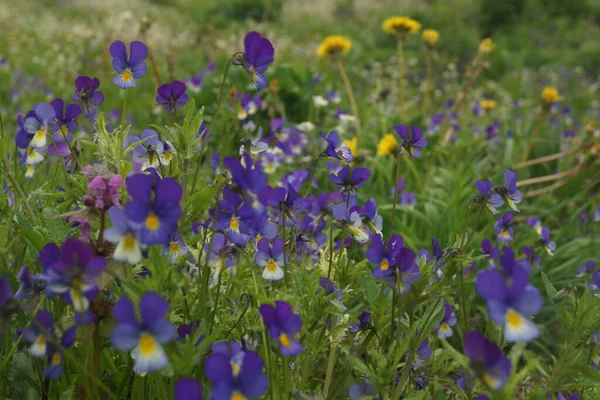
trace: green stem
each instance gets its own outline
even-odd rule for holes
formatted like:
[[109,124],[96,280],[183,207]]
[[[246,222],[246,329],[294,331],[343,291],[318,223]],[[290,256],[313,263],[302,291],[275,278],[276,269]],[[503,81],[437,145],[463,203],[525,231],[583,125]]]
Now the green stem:
[[404,107],[404,64],[403,47],[403,43],[404,39],[402,34],[398,36],[397,45],[397,54],[399,69],[399,87],[397,99],[398,107],[398,111],[400,115],[402,115],[402,111]]
[[324,388],[323,397],[327,398],[333,375],[333,371],[336,363],[337,357],[337,347],[332,345],[330,349],[328,360],[326,375],[324,384]]
[[343,83],[351,105],[352,112],[355,118],[355,126],[357,134],[357,145],[360,141],[361,123],[357,105],[355,99],[353,90],[350,81],[343,65],[342,59],[338,58],[336,63]]
[[288,399],[290,397],[291,393],[290,387],[289,385],[290,381],[289,376],[289,363],[284,356],[281,356],[282,366],[283,371],[284,389],[284,399]]
[[425,51],[425,83],[423,97],[422,107],[421,114],[424,116],[427,111],[428,107],[429,99],[429,92],[431,76],[431,51],[426,48]]
[[101,349],[100,326],[100,319],[96,318],[96,320],[94,323],[93,334],[92,339],[93,343],[92,366],[92,373],[97,377],[101,376],[100,371],[100,355]]
[[121,126],[121,130],[124,130],[125,128],[126,112],[127,108],[127,104],[128,90],[124,88],[123,104],[122,108],[122,112],[120,124]]
[[216,317],[219,299],[220,297],[221,288],[223,271],[220,272],[217,285],[217,291],[214,305],[214,309],[212,315],[211,322],[209,330],[209,336],[212,332],[213,328]]
[[329,248],[330,252],[329,257],[329,261],[327,277],[327,283],[329,282],[331,274],[333,257],[334,248],[333,243],[333,222],[330,227],[329,242]]
[[18,195],[21,199],[25,208],[31,219],[32,223],[39,222],[36,217],[34,212],[23,190],[15,178],[11,175],[9,167],[5,160],[3,158],[2,162],[4,169],[6,175],[10,182],[13,187],[13,189]]
[[392,213],[390,222],[390,226],[388,234],[388,240],[393,234],[393,230],[394,222],[395,218],[396,206],[398,199],[398,183],[400,172],[401,150],[399,150],[396,162],[396,168],[393,185],[394,185],[394,194],[392,208]]

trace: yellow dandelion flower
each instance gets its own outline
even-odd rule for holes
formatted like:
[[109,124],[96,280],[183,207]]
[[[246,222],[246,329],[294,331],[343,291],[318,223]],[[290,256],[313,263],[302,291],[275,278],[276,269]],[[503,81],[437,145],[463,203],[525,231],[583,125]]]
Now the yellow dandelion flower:
[[346,140],[342,142],[342,146],[344,146],[350,149],[352,155],[356,160],[357,154],[358,156],[357,149],[357,139],[356,137],[349,140]]
[[408,17],[400,16],[396,16],[385,19],[382,24],[382,28],[384,32],[391,34],[401,33],[405,33],[416,34],[420,32],[421,28],[421,24],[417,21]]
[[496,108],[497,104],[496,101],[492,100],[482,100],[480,103],[482,109],[486,111],[490,111]]
[[335,56],[341,54],[347,54],[352,46],[352,41],[346,37],[341,35],[332,35],[328,36],[322,41],[317,50],[317,54],[322,57],[329,56]]
[[435,45],[439,39],[439,32],[435,30],[431,29],[427,29],[422,32],[422,38],[425,43],[429,46],[435,46]]
[[556,88],[552,87],[545,87],[542,92],[541,94],[541,98],[544,104],[548,105],[552,105],[557,102],[562,100],[563,98],[564,97],[560,96],[559,92]]
[[479,46],[479,53],[482,54],[487,54],[491,53],[494,49],[495,45],[492,39],[488,37],[482,40]]
[[377,156],[383,156],[395,153],[399,149],[399,144],[396,138],[396,135],[392,134],[386,134],[380,141],[378,145],[377,152]]

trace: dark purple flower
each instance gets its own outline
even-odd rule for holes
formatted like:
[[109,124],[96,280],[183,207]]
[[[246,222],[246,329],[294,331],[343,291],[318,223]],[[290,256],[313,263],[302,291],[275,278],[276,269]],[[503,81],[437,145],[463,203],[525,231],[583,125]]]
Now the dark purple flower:
[[284,356],[297,356],[302,350],[302,345],[295,340],[293,336],[301,330],[302,322],[299,315],[295,314],[288,303],[281,301],[276,301],[274,306],[267,304],[260,305],[260,312],[265,326],[269,331],[271,337],[279,341],[281,354]]
[[373,386],[369,384],[368,379],[365,378],[361,383],[354,384],[350,386],[348,394],[348,398],[351,400],[376,399],[378,398],[378,394]]
[[517,188],[517,175],[514,171],[506,170],[504,175],[505,185],[500,187],[497,187],[495,191],[499,194],[506,203],[513,211],[517,212],[519,211],[515,206],[521,202],[522,198],[521,192]]
[[401,192],[400,195],[401,205],[410,209],[414,209],[416,205],[416,193],[412,192]]
[[541,236],[542,225],[540,220],[537,216],[533,216],[527,219],[527,225],[532,228],[535,232]]
[[432,349],[429,345],[429,339],[426,337],[417,349],[415,355],[415,359],[413,363],[413,368],[419,368],[423,366],[423,362],[431,357],[433,353]]
[[354,239],[360,243],[364,243],[369,240],[369,236],[367,233],[365,228],[362,223],[362,219],[357,211],[349,211],[344,203],[339,203],[332,206],[332,212],[338,226],[342,229],[346,229]]
[[161,85],[157,90],[157,95],[156,99],[157,103],[163,106],[168,113],[175,114],[177,109],[183,106],[188,102],[189,98],[186,93],[186,83],[176,80],[171,83]]
[[14,295],[11,286],[8,276],[4,275],[5,276],[0,277],[0,332],[4,331],[5,326],[5,322],[10,320],[12,316],[18,309],[18,304],[14,300],[16,297],[18,300],[18,297]]
[[552,255],[556,248],[556,246],[555,242],[551,241],[550,237],[550,233],[551,233],[550,229],[546,227],[542,227],[541,230],[541,238],[539,241],[540,244],[549,255]]
[[490,267],[494,268],[496,267],[496,263],[500,256],[500,253],[498,249],[494,248],[492,243],[488,239],[484,239],[481,244],[481,248],[484,253],[488,255],[488,262],[490,266]]
[[135,79],[139,79],[146,75],[146,65],[144,62],[148,54],[148,50],[145,44],[140,41],[131,42],[130,47],[130,56],[128,57],[126,46],[122,41],[117,40],[111,44],[109,50],[112,57],[112,65],[118,75],[112,80],[116,85],[122,89],[130,88],[136,86]]
[[274,49],[270,41],[262,36],[257,32],[253,31],[246,34],[244,41],[244,58],[243,65],[248,75],[255,84],[259,91],[264,89],[267,87],[268,83],[264,73],[269,65],[274,61]]
[[487,179],[482,181],[478,180],[475,181],[475,184],[480,194],[480,195],[475,197],[475,202],[484,206],[494,214],[498,214],[500,212],[495,208],[502,206],[503,202],[502,197],[498,194],[493,192],[493,184]]
[[136,146],[133,150],[133,158],[135,162],[142,163],[142,170],[150,168],[158,168],[161,164],[161,157],[164,151],[164,145],[160,140],[157,132],[151,129],[146,129],[141,132],[141,137],[136,136],[132,136],[128,139],[131,144],[144,140],[144,142]]
[[213,353],[208,357],[204,366],[204,371],[206,378],[213,384],[211,397],[213,400],[248,399],[254,399],[260,397],[268,389],[268,379],[263,372],[263,367],[264,363],[257,353],[253,351],[243,351],[237,352],[232,358],[229,353],[217,351]]
[[94,116],[96,112],[96,108],[103,104],[104,100],[104,96],[102,92],[98,90],[101,81],[94,77],[93,79],[87,76],[80,76],[75,80],[76,90],[71,99],[82,108],[81,109],[86,117],[90,117]]
[[442,320],[438,326],[438,337],[442,338],[446,338],[451,337],[453,333],[452,326],[456,325],[457,319],[454,313],[454,307],[444,299],[444,307],[445,311],[444,316]]
[[464,351],[466,356],[470,359],[471,367],[476,376],[480,378],[487,386],[496,391],[500,390],[506,383],[510,374],[511,366],[510,360],[504,356],[500,348],[495,344],[485,338],[482,334],[477,331],[471,331],[465,334],[464,345]]
[[174,389],[174,400],[203,400],[203,392],[201,386],[199,382],[192,378],[183,378],[178,380],[175,384]]
[[335,294],[335,297],[328,299],[327,302],[338,308],[342,312],[346,311],[346,306],[342,304],[343,292],[339,287],[334,285],[331,279],[327,279],[326,277],[319,278],[319,285],[324,289],[327,296]]
[[397,290],[401,296],[406,293],[411,289],[411,284],[417,281],[420,276],[420,272],[418,266],[415,261],[415,254],[411,249],[403,247],[395,252],[395,259],[387,271],[387,273],[383,271],[380,278],[390,283],[393,289]]
[[176,333],[175,327],[166,317],[169,311],[169,304],[155,292],[147,292],[142,296],[139,306],[141,321],[136,316],[134,306],[127,296],[123,295],[115,305],[113,310],[113,314],[117,322],[117,326],[112,330],[111,339],[117,349],[131,352],[131,356],[134,361],[134,371],[141,376],[164,368],[168,362],[167,356],[161,344],[171,341]]
[[75,104],[68,104],[64,110],[64,103],[62,99],[58,98],[53,100],[50,104],[54,110],[55,114],[55,123],[52,127],[53,135],[53,140],[56,142],[66,142],[70,141],[78,126],[76,119],[81,113],[81,108]]
[[361,313],[359,317],[359,322],[354,324],[350,324],[349,329],[350,332],[360,333],[373,328],[372,324],[369,321],[371,317],[371,313],[365,311],[361,312]]
[[88,310],[89,304],[98,294],[98,288],[95,281],[102,273],[106,267],[106,258],[94,256],[92,248],[86,243],[79,240],[70,238],[65,241],[61,249],[55,243],[49,243],[42,248],[39,253],[39,259],[45,270],[36,277],[46,283],[46,293],[50,296],[57,294],[62,294],[66,301],[72,305],[76,313],[83,314]]
[[389,275],[391,269],[393,269],[396,265],[396,260],[397,254],[403,246],[404,242],[402,236],[397,235],[393,235],[388,243],[387,247],[385,246],[381,235],[373,235],[371,238],[371,245],[366,254],[367,258],[371,264],[374,264],[375,268],[372,272],[372,276],[378,279],[383,279]]
[[588,260],[585,264],[581,265],[578,269],[578,273],[577,277],[582,277],[587,276],[593,272],[597,267],[598,263],[592,260]]
[[327,137],[320,131],[320,136],[327,141],[328,145],[326,151],[330,158],[331,157],[343,161],[347,163],[351,163],[354,159],[351,151],[347,146],[342,146],[339,136],[336,131],[331,131]]
[[411,127],[409,132],[409,127],[406,125],[395,125],[394,128],[403,141],[402,145],[409,154],[413,157],[417,158],[421,156],[421,148],[425,147],[429,142],[423,137],[423,133],[421,129],[415,126]]
[[527,260],[516,260],[514,252],[510,247],[504,247],[504,253],[500,258],[502,269],[495,269],[479,272],[476,281],[477,292],[487,301],[489,315],[497,324],[504,325],[504,338],[510,342],[529,342],[538,336],[539,330],[535,324],[528,318],[538,313],[543,305],[543,300],[537,288],[528,282],[530,272]]
[[339,170],[337,174],[330,174],[329,179],[334,183],[339,186],[342,192],[345,193],[353,191],[358,188],[362,187],[371,175],[371,171],[366,168],[356,168],[351,171],[350,166],[346,166]]
[[502,216],[495,222],[494,227],[496,231],[496,236],[499,242],[511,242],[513,239],[514,230],[513,227],[513,217],[512,213],[506,213]]

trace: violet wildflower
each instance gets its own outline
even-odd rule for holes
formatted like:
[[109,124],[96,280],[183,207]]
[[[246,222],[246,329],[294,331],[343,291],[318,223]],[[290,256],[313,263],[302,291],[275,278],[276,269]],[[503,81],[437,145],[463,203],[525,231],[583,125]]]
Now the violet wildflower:
[[534,230],[537,234],[541,236],[542,229],[542,225],[540,220],[537,216],[533,216],[527,219],[527,225]]
[[339,186],[342,193],[346,193],[355,191],[355,189],[362,187],[371,175],[371,171],[366,168],[356,168],[351,171],[349,166],[346,166],[339,170],[337,174],[330,174],[329,180]]
[[228,268],[233,276],[236,272],[235,268],[236,260],[233,254],[233,245],[227,242],[226,236],[221,233],[215,233],[210,242],[210,251],[209,266],[211,269],[211,274],[209,284],[211,288],[217,285],[221,273],[223,269]]
[[368,379],[365,378],[361,383],[354,384],[350,386],[348,394],[348,398],[351,400],[376,399],[380,398],[379,397],[374,387],[370,385]]
[[377,213],[377,204],[376,199],[372,197],[364,204],[360,213],[362,219],[363,225],[367,227],[371,234],[380,234],[383,226],[383,220],[381,216]]
[[284,276],[284,272],[282,268],[284,264],[284,254],[283,250],[284,246],[283,240],[278,238],[274,239],[272,245],[267,238],[262,238],[257,244],[257,252],[255,256],[255,261],[257,265],[264,268],[262,275],[263,279],[274,281],[282,279]]
[[345,312],[347,309],[345,305],[341,303],[343,296],[343,292],[339,287],[334,285],[331,279],[327,279],[326,277],[319,278],[319,285],[324,289],[327,296],[335,294],[335,297],[328,299],[327,302],[338,308],[341,312]]
[[28,348],[28,353],[32,356],[38,358],[42,358],[47,355],[50,347],[50,341],[53,339],[47,335],[53,335],[54,331],[54,324],[51,313],[42,309],[37,312],[34,317],[37,323],[23,329],[23,338],[32,345]]
[[332,212],[337,224],[343,229],[347,229],[354,239],[360,243],[364,243],[369,240],[369,237],[364,226],[363,226],[361,218],[357,211],[350,212],[344,203],[339,203],[332,206]]
[[541,238],[538,242],[548,254],[552,256],[556,248],[556,246],[555,242],[551,241],[550,237],[550,233],[551,233],[550,229],[546,227],[542,227],[541,230]]
[[103,104],[104,100],[104,96],[102,92],[98,90],[100,83],[97,77],[91,78],[87,76],[79,76],[75,81],[76,90],[71,99],[78,104],[86,117],[90,117],[94,116],[96,112],[96,108]]
[[500,253],[498,249],[494,248],[493,245],[490,240],[486,239],[484,239],[481,244],[481,248],[484,253],[488,255],[488,262],[490,266],[490,267],[494,268],[496,267],[496,263],[500,257]]
[[[52,344],[48,344],[48,354],[49,364],[44,372],[44,376],[53,379],[61,378],[63,371],[64,352],[59,348]],[[57,339],[63,349],[68,349],[74,344],[76,337],[76,326],[72,326],[72,327],[63,332],[60,336],[60,340]]]
[[131,144],[145,139],[144,142],[136,146],[133,150],[133,158],[135,162],[142,163],[142,170],[150,168],[158,168],[161,164],[161,157],[164,151],[164,145],[160,140],[157,132],[151,129],[146,129],[141,132],[141,137],[133,136],[129,139]]
[[283,356],[297,356],[302,350],[302,345],[295,340],[293,336],[301,330],[302,322],[299,316],[293,312],[290,304],[282,301],[276,301],[274,306],[267,304],[261,305],[259,309],[265,326],[269,331],[271,337],[279,341],[281,354]]
[[118,325],[112,331],[111,338],[114,345],[118,350],[130,351],[131,356],[135,363],[133,369],[138,375],[143,376],[149,372],[153,372],[164,368],[168,362],[167,356],[161,344],[171,341],[175,335],[176,331],[175,327],[166,317],[169,311],[169,304],[155,292],[147,292],[142,296],[139,306],[141,321],[136,316],[134,306],[130,299],[124,294],[114,306],[113,313]]
[[166,140],[163,144],[163,151],[161,155],[160,156],[160,161],[163,167],[166,166],[170,165],[170,164],[177,152],[175,148],[170,141]]
[[238,116],[237,116],[239,120],[244,120],[247,116],[256,114],[256,113],[262,104],[262,99],[257,95],[253,97],[248,93],[244,93],[242,96],[239,110],[238,111]]
[[500,258],[502,269],[495,269],[479,272],[476,281],[477,292],[487,301],[489,316],[498,324],[504,326],[504,338],[510,342],[528,342],[536,338],[539,334],[539,329],[529,318],[539,312],[543,305],[543,300],[537,288],[528,282],[530,272],[527,260],[516,260],[514,252],[510,247],[504,247],[504,253]]
[[585,264],[581,265],[578,269],[578,273],[577,277],[584,277],[589,275],[594,272],[598,265],[598,263],[592,260],[588,260]]
[[127,50],[125,44],[121,41],[117,40],[112,43],[109,50],[112,57],[112,65],[118,75],[112,80],[116,85],[122,89],[132,88],[136,86],[135,79],[139,79],[146,75],[146,65],[144,62],[148,54],[148,50],[145,44],[140,41],[131,42],[130,47],[130,54],[128,59]]
[[106,258],[93,256],[93,250],[88,244],[76,239],[69,238],[64,243],[61,249],[54,243],[48,243],[39,251],[39,259],[45,270],[36,277],[46,283],[46,293],[50,296],[57,294],[62,294],[66,301],[72,305],[76,313],[82,314],[88,310],[89,302],[95,298],[99,291],[95,281],[102,273],[106,267]]
[[257,353],[253,351],[242,351],[237,353],[232,359],[229,354],[222,352],[213,352],[207,359],[204,366],[204,372],[206,377],[212,384],[212,393],[211,398],[214,400],[232,400],[253,399],[258,398],[264,394],[268,387],[268,378],[263,372],[264,363]]
[[509,242],[513,240],[514,229],[513,228],[513,217],[512,213],[506,213],[502,216],[495,222],[494,227],[495,228],[498,241],[503,242]]
[[13,293],[8,276],[4,275],[0,279],[0,332],[4,331],[5,326],[5,322],[10,321],[11,317],[18,309],[18,304],[14,301],[16,297]]
[[32,109],[24,117],[20,115],[17,118],[17,124],[18,126],[15,135],[15,144],[19,149],[21,156],[20,164],[25,163],[31,172],[28,177],[33,176],[33,166],[44,160],[44,148],[35,148],[30,144],[35,135],[28,133],[25,127],[25,120],[31,118],[35,118],[35,113]]
[[71,140],[78,126],[76,119],[81,113],[81,108],[75,104],[68,104],[64,110],[64,101],[59,98],[53,100],[50,104],[54,110],[56,123],[52,126],[53,136],[53,140],[56,142],[67,142]]
[[385,246],[381,235],[373,235],[371,238],[371,247],[368,249],[366,254],[367,258],[371,264],[375,265],[375,268],[372,272],[372,276],[378,279],[384,279],[395,266],[397,253],[403,246],[403,237],[398,235],[393,235],[388,243],[387,247]]
[[175,384],[174,389],[174,400],[203,400],[203,392],[201,386],[199,382],[192,378],[183,378],[178,380]]
[[495,192],[501,196],[504,201],[513,211],[518,212],[520,211],[516,208],[516,204],[520,203],[522,199],[521,192],[517,188],[517,175],[514,171],[506,170],[504,175],[505,185],[495,188]]
[[421,156],[421,149],[427,145],[428,141],[423,137],[423,133],[421,129],[415,126],[411,127],[409,132],[409,127],[406,125],[395,125],[394,128],[403,141],[402,145],[409,154],[413,157],[417,158]]
[[268,39],[263,37],[257,32],[253,31],[246,34],[244,41],[243,66],[251,80],[256,84],[257,90],[261,91],[267,87],[268,82],[264,74],[267,68],[274,60],[274,49],[271,43]]
[[327,141],[328,145],[326,149],[326,152],[328,156],[345,162],[350,164],[354,159],[351,150],[347,147],[342,145],[339,136],[336,131],[331,131],[327,137],[320,131],[320,136]]
[[137,174],[128,178],[126,182],[127,189],[132,198],[125,206],[125,215],[137,233],[140,243],[144,245],[163,244],[167,243],[169,236],[176,228],[177,223],[181,215],[181,208],[179,204],[182,196],[182,189],[178,182],[171,178],[160,179],[155,183],[155,177],[148,174]]
[[218,208],[219,206],[218,216],[215,227],[218,229],[224,230],[230,240],[235,244],[241,246],[245,246],[249,240],[248,227],[249,216],[253,216],[251,212],[247,212],[248,208],[245,204],[243,199],[229,188],[223,189],[223,199],[219,201]]
[[487,386],[496,391],[500,390],[506,383],[510,374],[511,366],[511,362],[508,358],[504,356],[500,348],[496,344],[486,339],[479,331],[472,331],[465,334],[464,345],[465,354],[470,360],[471,367],[476,376],[480,378]]
[[364,311],[360,314],[359,318],[359,322],[358,323],[350,324],[349,329],[349,331],[355,333],[357,337],[360,333],[374,328],[373,327],[372,325],[369,321],[371,317],[371,313]]
[[163,246],[163,254],[168,254],[169,256],[170,263],[175,263],[179,257],[183,255],[187,255],[189,252],[188,248],[183,239],[178,231],[173,231],[169,237],[167,242]]
[[420,344],[415,353],[415,359],[413,362],[413,368],[418,368],[422,367],[424,362],[432,356],[433,352],[432,348],[429,345],[429,340],[426,336],[422,343]]
[[450,338],[453,334],[452,326],[456,325],[457,319],[454,313],[454,307],[444,299],[444,307],[445,311],[442,320],[438,326],[438,338]]
[[540,269],[540,264],[541,258],[536,252],[534,247],[531,247],[525,246],[521,248],[522,253],[523,253],[530,264],[538,269]]
[[503,203],[502,197],[498,194],[493,192],[493,184],[487,179],[482,181],[478,180],[475,181],[475,184],[480,194],[480,195],[475,197],[474,200],[477,204],[484,206],[494,214],[498,214],[499,212],[496,208],[501,206]]
[[415,262],[415,255],[412,250],[403,247],[397,251],[393,268],[389,268],[388,272],[382,275],[382,279],[390,283],[393,289],[397,290],[401,296],[406,293],[411,289],[411,284],[417,281],[420,277],[420,273],[418,266]]
[[400,195],[401,205],[409,209],[413,209],[416,205],[416,193],[412,192],[404,192],[404,191],[400,193]]
[[185,83],[177,80],[174,80],[173,82],[162,85],[158,87],[156,101],[165,108],[165,110],[171,114],[175,114],[177,109],[178,109],[188,103],[189,98],[187,94],[185,93],[187,88]]
[[137,234],[133,224],[128,221],[124,211],[116,206],[114,206],[109,209],[107,214],[112,222],[112,226],[104,231],[104,239],[117,245],[113,253],[113,258],[118,261],[125,262],[132,264],[138,264],[142,259],[141,244],[137,238]]
[[50,130],[50,125],[55,117],[55,112],[51,105],[46,103],[42,103],[35,106],[33,115],[27,114],[23,126],[25,131],[32,136],[29,143],[30,147],[38,149],[46,147],[47,141],[47,136]]

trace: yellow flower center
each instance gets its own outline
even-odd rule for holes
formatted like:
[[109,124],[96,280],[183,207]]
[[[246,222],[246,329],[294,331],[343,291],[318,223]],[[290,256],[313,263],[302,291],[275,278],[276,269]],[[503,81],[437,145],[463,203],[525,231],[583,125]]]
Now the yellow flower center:
[[250,66],[249,70],[249,74],[252,80],[255,81],[258,79],[258,74],[255,70],[253,66]]
[[231,400],[246,400],[246,397],[238,391],[234,391],[231,396],[230,399]]
[[131,80],[133,78],[132,73],[130,69],[126,69],[122,74],[121,76],[123,81],[127,82]]
[[493,51],[493,50],[495,46],[493,40],[490,38],[486,38],[481,41],[479,48],[479,53],[483,54],[487,54]]
[[262,238],[263,237],[259,234],[257,234],[255,240],[256,243],[258,243]]
[[506,318],[507,322],[508,325],[513,328],[518,328],[523,325],[523,321],[521,316],[516,311],[512,310],[508,310],[506,314]]
[[140,353],[145,356],[149,355],[155,352],[157,345],[156,341],[155,340],[150,334],[146,333],[142,333],[139,340],[139,345]]
[[230,219],[230,229],[236,231],[240,230],[239,229],[239,223],[238,218],[234,217]]
[[39,140],[40,139],[41,139],[46,135],[46,131],[42,128],[40,128],[35,134],[35,138]]
[[31,147],[28,147],[27,150],[27,155],[29,156],[33,156],[35,154],[35,150]]
[[175,254],[179,252],[180,251],[180,247],[178,243],[176,242],[171,242],[169,247],[171,252],[171,253]]
[[51,360],[51,364],[54,366],[59,365],[62,359],[62,358],[61,354],[57,352],[57,353],[54,354]]
[[389,261],[386,259],[385,259],[381,261],[380,265],[380,269],[384,271],[388,270],[389,268]]
[[356,158],[357,156],[357,138],[351,138],[353,139],[343,141],[342,144],[344,146],[350,149],[351,154]]
[[127,250],[131,250],[135,247],[136,241],[136,239],[130,234],[128,234],[124,237],[123,241],[123,245],[126,251]]
[[151,231],[153,231],[157,230],[160,226],[160,222],[157,216],[153,214],[150,214],[146,219],[145,224],[147,229]]
[[69,132],[67,127],[66,125],[62,125],[59,129],[60,134],[63,136],[67,136],[68,132]]
[[269,259],[266,266],[267,270],[272,273],[276,271],[277,269],[277,264],[273,259]]
[[240,365],[236,363],[232,362],[230,362],[231,369],[234,376],[237,376],[239,374],[240,370]]
[[441,326],[441,330],[443,331],[447,331],[449,327],[448,324],[444,323]]
[[279,340],[281,344],[285,347],[290,347],[291,345],[291,341],[288,336],[284,333],[281,333],[279,337]]

